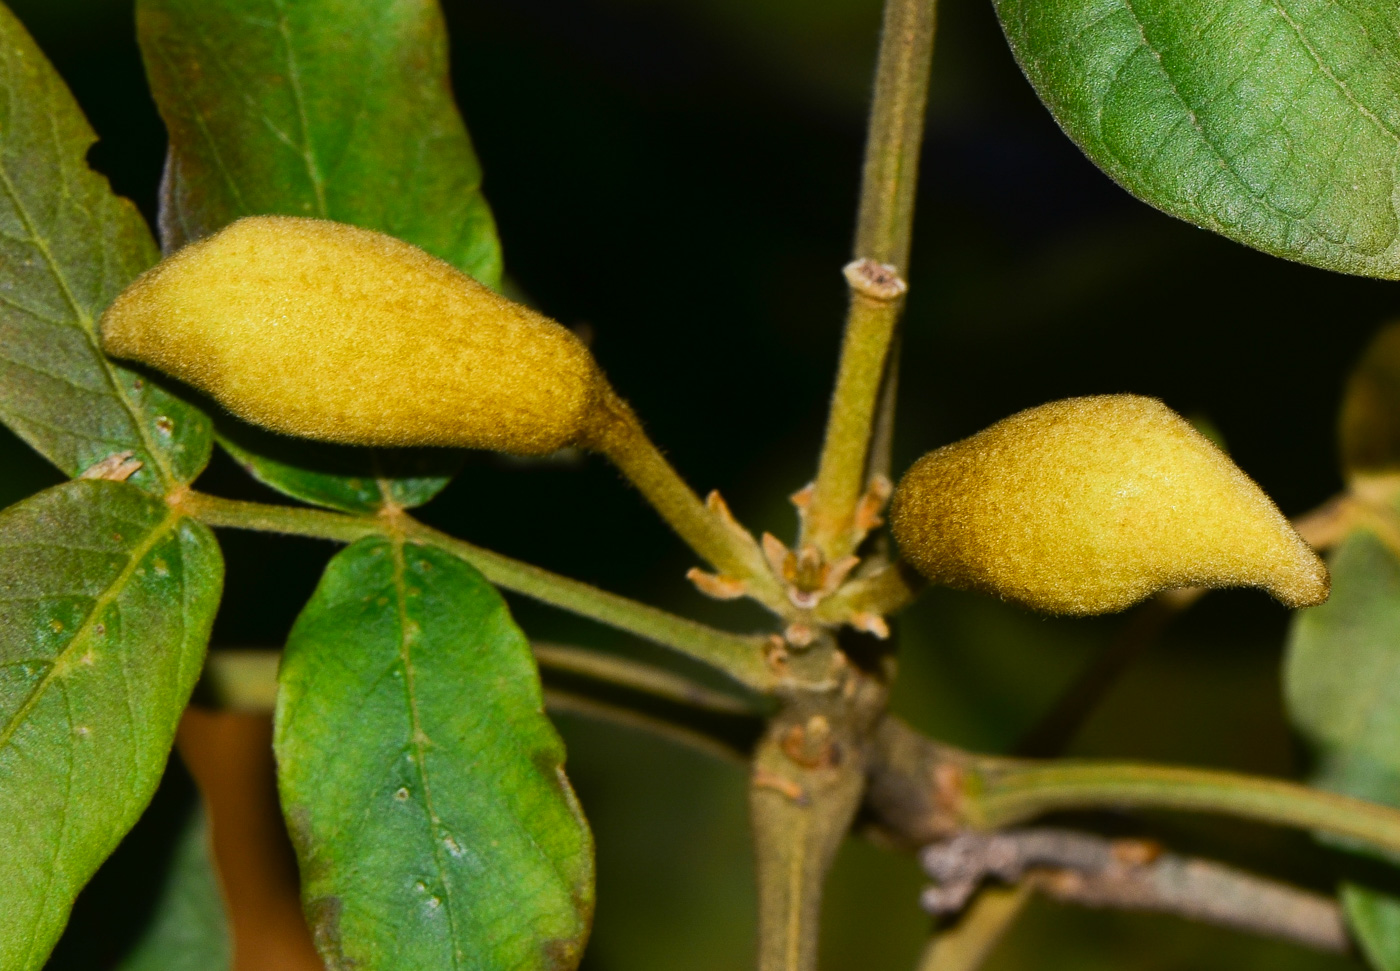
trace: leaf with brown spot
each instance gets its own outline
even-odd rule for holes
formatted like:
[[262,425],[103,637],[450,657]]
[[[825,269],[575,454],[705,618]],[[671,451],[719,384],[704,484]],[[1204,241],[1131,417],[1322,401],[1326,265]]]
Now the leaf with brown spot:
[[201,524],[175,515],[166,504],[128,483],[77,479],[44,492],[0,513],[0,916],[0,967],[10,971],[40,968],[64,926],[75,896],[139,817],[161,780],[179,717],[198,677],[222,584],[222,559],[212,534]]
[[303,895],[323,958],[333,967],[369,971],[439,971],[451,968],[572,969],[579,963],[591,920],[594,890],[591,834],[563,771],[564,747],[543,712],[542,692],[529,646],[498,593],[472,567],[442,551],[371,537],[336,555],[292,632],[282,663],[275,739],[282,799],[301,863]]

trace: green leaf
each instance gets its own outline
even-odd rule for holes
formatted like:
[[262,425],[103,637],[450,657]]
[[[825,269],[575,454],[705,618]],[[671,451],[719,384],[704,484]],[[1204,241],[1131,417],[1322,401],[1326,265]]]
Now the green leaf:
[[0,4],[0,240],[0,420],[71,477],[115,453],[130,451],[143,465],[129,481],[152,492],[165,493],[171,484],[192,481],[210,459],[211,433],[207,417],[147,379],[108,362],[99,349],[95,323],[109,302],[159,256],[143,219],[131,203],[113,194],[106,179],[89,170],[85,157],[96,138],[65,85],[16,18]]
[[1395,201],[1400,178],[1400,6],[1385,0],[996,0],[998,15],[1018,62],[1062,127],[1097,165],[1139,198],[1175,216],[1270,253],[1323,268],[1386,278],[1400,278],[1400,224]]
[[282,802],[300,859],[304,900],[319,948],[330,968],[369,971],[438,971],[444,968],[568,969],[578,965],[594,901],[591,835],[562,769],[564,747],[542,710],[542,692],[527,642],[497,592],[471,566],[441,551],[374,538],[359,541],[334,558],[292,632],[281,667],[275,738]]
[[[1284,672],[1287,702],[1292,720],[1320,757],[1315,783],[1324,788],[1400,807],[1400,661],[1400,560],[1375,533],[1359,529],[1346,538],[1331,558],[1332,592],[1329,602],[1296,614],[1291,628]],[[1353,932],[1375,968],[1400,971],[1400,899],[1353,884],[1343,885],[1342,901]]]
[[231,941],[223,900],[213,862],[207,817],[201,805],[196,804],[180,837],[151,924],[117,971],[228,971],[231,963]]
[[[137,6],[139,36],[151,86],[171,137],[160,221],[167,252],[251,213],[324,217],[385,232],[425,249],[492,287],[499,287],[503,265],[492,216],[480,189],[481,171],[450,90],[446,30],[436,0],[140,0]],[[364,450],[324,445],[297,454],[292,444],[266,451],[234,427],[224,437],[245,441],[233,454],[262,483],[298,499],[352,512],[424,503],[447,484],[448,476],[410,475],[419,481],[381,487]],[[421,459],[384,455],[379,464],[413,464]],[[349,474],[327,470],[349,466]]]
[[212,534],[201,524],[175,515],[164,503],[132,485],[81,479],[52,488],[0,513],[0,915],[0,968],[38,969],[62,931],[75,896],[138,818],[160,782],[178,719],[198,676],[222,585],[222,560]]
[[501,259],[492,217],[480,189],[481,171],[449,88],[446,28],[434,0],[138,0],[138,31],[147,73],[171,138],[162,211],[162,233],[167,251],[211,233],[246,214],[278,214],[327,218],[383,232],[417,245],[493,287],[500,285]]
[[351,513],[375,513],[389,502],[405,509],[421,506],[439,493],[465,459],[461,451],[429,449],[375,450],[343,447],[279,436],[247,424],[231,422],[219,431],[217,441],[252,477],[274,489],[305,502]]

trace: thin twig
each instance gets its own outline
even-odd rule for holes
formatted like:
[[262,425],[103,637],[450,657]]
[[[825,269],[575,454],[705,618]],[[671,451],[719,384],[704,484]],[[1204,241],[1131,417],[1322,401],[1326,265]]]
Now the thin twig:
[[590,649],[550,643],[532,642],[532,651],[541,667],[593,679],[710,712],[733,715],[756,715],[762,712],[762,702],[756,698],[747,699],[707,687],[681,675],[649,665]]
[[550,687],[543,692],[547,709],[553,714],[570,714],[601,721],[653,735],[727,763],[741,766],[747,764],[747,753],[715,737],[669,721],[626,708]]
[[1359,840],[1384,851],[1400,852],[1400,810],[1283,780],[1215,770],[1106,760],[1058,760],[1045,762],[980,759],[960,784],[960,813],[972,828],[993,829],[1015,824],[1053,811],[1104,808],[1140,808],[1215,813]]
[[[530,646],[541,666],[576,673],[712,712],[733,715],[753,715],[756,711],[743,701],[642,663],[613,658],[580,648],[534,643]],[[199,707],[268,715],[274,711],[278,687],[277,674],[281,651],[273,648],[221,648],[210,652],[193,700]],[[733,764],[746,764],[748,752],[717,734],[711,734],[667,719],[550,686],[545,691],[546,706],[551,712],[574,714],[642,731]]]
[[985,878],[992,877],[1010,884],[1021,881],[1057,900],[1095,907],[1171,913],[1196,921],[1291,941],[1319,950],[1337,953],[1348,951],[1350,944],[1338,905],[1330,898],[1210,861],[1163,852],[1156,844],[1139,840],[1114,840],[1097,835],[1061,829],[1034,828],[993,833],[965,833],[926,848],[920,856],[925,869],[938,883],[923,894],[924,907],[934,914],[956,913]]

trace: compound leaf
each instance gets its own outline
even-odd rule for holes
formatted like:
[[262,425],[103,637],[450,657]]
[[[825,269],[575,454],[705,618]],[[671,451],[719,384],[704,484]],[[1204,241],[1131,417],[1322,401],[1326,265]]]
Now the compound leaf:
[[209,421],[203,414],[145,378],[105,360],[98,345],[96,322],[108,303],[159,256],[142,217],[130,202],[113,194],[106,179],[89,170],[85,156],[96,138],[66,86],[16,18],[0,4],[0,420],[71,477],[114,454],[129,450],[143,465],[129,481],[152,492],[165,493],[172,484],[192,481],[208,462],[212,442]]
[[81,479],[52,488],[0,513],[0,915],[0,968],[39,969],[64,927],[75,896],[138,818],[160,782],[178,719],[198,676],[222,585],[222,560],[213,536],[203,525],[174,514],[163,502],[129,484]]
[[[1285,667],[1285,686],[1291,718],[1319,756],[1317,783],[1325,788],[1400,807],[1400,654],[1400,559],[1370,530],[1356,530],[1341,545],[1331,558],[1332,594],[1328,603],[1296,614],[1291,630]],[[1354,884],[1346,884],[1341,897],[1352,931],[1375,967],[1391,971],[1400,970],[1400,899]]]
[[[168,252],[248,214],[281,214],[328,218],[387,233],[415,244],[495,288],[501,282],[501,256],[492,216],[480,189],[480,168],[451,94],[445,25],[434,0],[142,0],[137,4],[139,36],[150,82],[171,139],[160,215],[164,246]],[[231,426],[220,439],[255,478],[289,496],[351,512],[374,512],[387,502],[407,507],[424,503],[448,483],[447,474],[401,473],[395,466],[420,460],[324,445],[277,446],[246,426]],[[429,466],[441,465],[441,457],[428,457]]]
[[592,838],[562,768],[564,748],[542,709],[542,693],[527,642],[497,592],[470,566],[442,551],[375,538],[360,541],[335,556],[289,638],[282,665],[275,737],[282,801],[301,864],[304,900],[318,946],[329,968],[368,971],[436,971],[443,968],[567,969],[577,966],[589,926],[593,896]]
[[1097,165],[1139,198],[1173,215],[1270,253],[1323,268],[1386,278],[1400,278],[1400,216],[1396,211],[1400,175],[1400,7],[1390,0],[996,0],[998,15],[1019,63],[1060,124]]

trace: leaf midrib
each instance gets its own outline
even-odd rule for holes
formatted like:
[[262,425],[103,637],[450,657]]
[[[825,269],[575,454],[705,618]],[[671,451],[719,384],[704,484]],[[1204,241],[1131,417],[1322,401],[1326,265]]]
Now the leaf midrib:
[[284,0],[272,0],[278,14],[277,28],[284,49],[292,98],[296,109],[301,133],[301,153],[316,199],[317,213],[320,218],[328,218],[329,211],[325,192],[324,179],[319,167],[311,134],[310,124],[301,83],[300,70],[288,25]]
[[113,364],[109,361],[98,344],[93,318],[80,304],[57,260],[46,237],[41,233],[19,194],[11,176],[3,153],[0,153],[0,185],[12,203],[34,246],[40,253],[59,290],[84,332],[93,351],[101,365],[114,395],[122,404],[131,419],[137,434],[155,465],[165,486],[173,483],[175,478],[163,452],[157,448],[146,427],[143,414],[137,410],[116,377]]
[[[1257,204],[1290,223],[1307,225],[1327,244],[1354,253],[1366,259],[1374,259],[1373,255],[1361,253],[1345,241],[1338,242],[1325,238],[1306,217],[1298,217],[1280,208],[1251,187],[1237,168],[1234,159],[1221,149],[1203,127],[1195,109],[1183,94],[1174,76],[1162,59],[1162,52],[1147,38],[1147,26],[1134,7],[1133,0],[1121,0],[1122,8],[1130,17],[1138,33],[1142,48],[1154,57],[1176,101],[1186,113],[1190,124],[1202,142],[1225,168],[1236,182]],[[1393,131],[1352,96],[1346,86],[1328,70],[1298,24],[1293,21],[1275,0],[1270,0],[1270,4],[1299,39],[1322,73],[1340,92],[1345,99],[1354,106],[1381,131],[1400,144],[1400,135]],[[1229,236],[1230,227],[1193,201],[1199,217],[1216,231]],[[1101,98],[1096,106],[1101,133],[1104,102]],[[1117,73],[1110,83],[1109,88],[1119,79]],[[1130,58],[1119,69],[1119,75],[1129,62]],[[1119,163],[1128,164],[1126,160],[1119,158]]]
[[406,706],[410,717],[411,741],[415,754],[414,764],[418,774],[430,828],[430,840],[434,863],[441,886],[450,926],[452,965],[453,970],[461,968],[460,938],[450,870],[442,856],[441,821],[434,807],[426,760],[426,735],[422,730],[415,683],[415,675],[410,644],[407,607],[406,563],[403,538],[399,536],[390,542],[399,631],[400,656],[405,672],[404,681]]
[[57,676],[65,670],[65,664],[80,646],[86,645],[88,638],[101,615],[121,594],[140,565],[155,547],[170,533],[182,517],[170,509],[162,521],[155,525],[145,539],[133,549],[127,563],[109,585],[94,601],[93,607],[68,644],[53,660],[41,681],[34,688],[21,706],[0,730],[0,750],[6,748],[13,736]]

